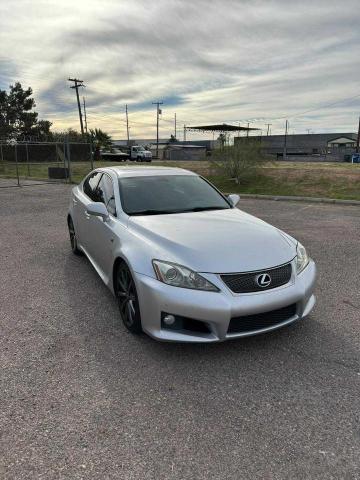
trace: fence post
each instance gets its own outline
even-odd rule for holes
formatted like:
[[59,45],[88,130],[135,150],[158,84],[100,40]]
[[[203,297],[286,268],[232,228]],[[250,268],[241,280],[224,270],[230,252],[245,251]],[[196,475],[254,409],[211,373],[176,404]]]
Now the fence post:
[[27,163],[27,167],[28,177],[30,177],[30,171],[29,158],[28,143],[25,144],[26,150],[26,155]]
[[15,144],[14,147],[15,162],[16,166],[17,183],[18,186],[20,186],[19,172],[18,167],[17,149],[17,144]]
[[67,152],[67,158],[68,168],[69,176],[68,174],[69,182],[70,184],[72,180],[71,168],[70,145],[69,138],[67,138],[67,144],[66,142]]

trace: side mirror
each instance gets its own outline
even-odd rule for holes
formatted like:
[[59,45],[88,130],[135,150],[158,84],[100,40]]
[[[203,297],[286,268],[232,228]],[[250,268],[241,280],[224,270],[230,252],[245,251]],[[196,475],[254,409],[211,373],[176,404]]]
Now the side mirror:
[[234,207],[238,204],[240,200],[240,196],[237,194],[230,194],[229,196],[228,194],[228,199]]
[[109,218],[109,214],[107,209],[105,205],[101,202],[92,202],[87,205],[86,212],[88,215],[97,216],[101,217],[105,223]]

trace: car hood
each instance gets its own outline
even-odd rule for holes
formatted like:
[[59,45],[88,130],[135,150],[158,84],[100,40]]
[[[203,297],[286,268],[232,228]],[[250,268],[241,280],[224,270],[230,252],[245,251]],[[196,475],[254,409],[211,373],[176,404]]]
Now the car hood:
[[236,209],[197,212],[163,215],[135,216],[130,217],[128,227],[133,234],[139,237],[153,258],[179,263],[199,272],[226,273],[256,270],[270,268],[288,262],[293,259],[296,254],[296,244],[283,232],[259,219]]

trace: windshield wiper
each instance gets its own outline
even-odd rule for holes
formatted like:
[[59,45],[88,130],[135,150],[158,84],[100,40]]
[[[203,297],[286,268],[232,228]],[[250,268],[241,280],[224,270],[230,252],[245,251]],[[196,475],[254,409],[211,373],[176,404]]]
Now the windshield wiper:
[[129,216],[133,216],[152,215],[157,215],[168,214],[179,213],[179,211],[177,210],[161,210],[151,209],[147,209],[145,210],[132,212],[128,213]]
[[182,211],[185,212],[197,212],[203,211],[218,210],[222,210],[231,208],[229,207],[211,206],[210,206],[208,207],[197,207],[190,209]]
[[129,216],[137,216],[170,214],[184,213],[193,212],[197,212],[213,210],[221,210],[228,209],[231,207],[210,206],[208,207],[195,207],[190,209],[168,210],[147,209],[145,210],[128,213]]

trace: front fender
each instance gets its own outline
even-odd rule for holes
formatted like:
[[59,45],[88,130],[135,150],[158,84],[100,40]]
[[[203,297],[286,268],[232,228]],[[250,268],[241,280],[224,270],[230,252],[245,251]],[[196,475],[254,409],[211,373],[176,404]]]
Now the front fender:
[[142,238],[133,235],[127,228],[123,228],[116,237],[116,242],[113,247],[113,259],[112,272],[109,272],[109,287],[114,294],[113,274],[118,261],[121,260],[127,264],[134,277],[136,273],[140,273],[155,278],[155,273],[152,265],[153,253],[153,249],[149,242]]

